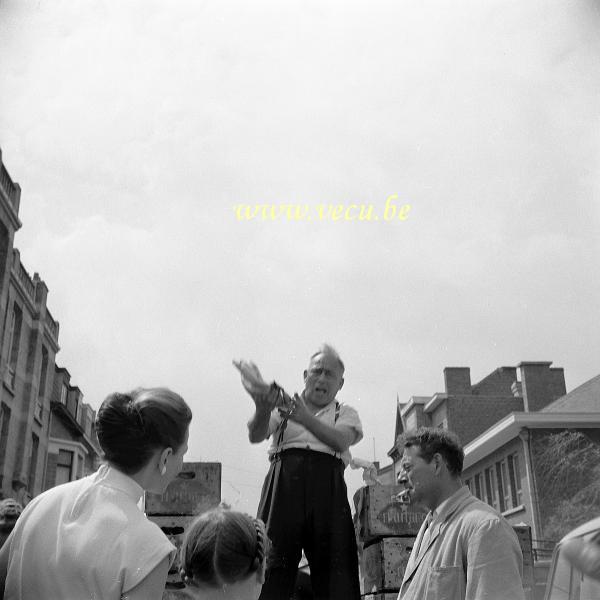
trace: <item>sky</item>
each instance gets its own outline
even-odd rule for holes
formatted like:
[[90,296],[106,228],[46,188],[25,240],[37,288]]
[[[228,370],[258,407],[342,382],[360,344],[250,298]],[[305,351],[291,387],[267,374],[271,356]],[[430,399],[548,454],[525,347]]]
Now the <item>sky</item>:
[[[346,363],[346,383],[337,397],[360,411],[365,438],[351,450],[356,457],[390,464],[397,400],[444,391],[443,367],[469,365],[473,384],[498,367],[536,359],[564,368],[568,391],[600,373],[600,279],[597,275],[600,250],[600,5],[593,0],[368,2],[362,1],[217,2],[149,0],[0,0],[0,144],[4,165],[21,187],[20,229],[14,240],[29,273],[38,272],[49,288],[48,307],[61,326],[58,360],[95,409],[109,392],[165,384],[185,397],[194,412],[187,460],[222,462],[222,498],[240,510],[255,513],[266,467],[266,443],[250,445],[245,427],[253,408],[230,361],[253,359],[267,380],[275,380],[290,392],[301,391],[309,355],[324,341],[334,345]],[[363,482],[359,471],[346,470],[350,496]]]

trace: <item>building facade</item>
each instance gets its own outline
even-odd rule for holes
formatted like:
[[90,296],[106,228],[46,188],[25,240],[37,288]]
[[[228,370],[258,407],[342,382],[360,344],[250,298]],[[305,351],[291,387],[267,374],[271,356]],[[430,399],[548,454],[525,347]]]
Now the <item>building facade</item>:
[[[444,370],[445,392],[425,397],[413,397],[405,404],[397,403],[396,442],[388,454],[392,458],[394,479],[399,471],[402,446],[398,438],[404,430],[423,426],[447,428],[457,433],[465,449],[463,480],[475,495],[497,509],[513,525],[530,525],[537,558],[543,558],[558,539],[579,522],[600,514],[600,484],[593,488],[589,482],[591,469],[600,464],[600,376],[566,394],[563,368],[551,368],[551,362],[523,362],[515,367],[500,367],[478,383],[471,385],[469,368],[448,368]],[[579,505],[569,509],[573,497],[579,497]]]
[[[83,453],[92,464],[98,453],[91,427],[86,437],[87,418],[93,419],[93,411],[79,400],[79,413],[75,411],[71,428],[58,425],[67,419],[64,410],[55,407],[61,402],[55,391],[63,370],[56,366],[56,355],[59,350],[59,323],[54,319],[47,306],[48,288],[36,272],[31,276],[21,261],[19,252],[14,246],[15,234],[21,226],[19,211],[21,192],[19,185],[14,182],[4,164],[0,150],[0,421],[0,492],[6,497],[15,497],[25,505],[30,498],[47,488],[52,479],[48,473],[48,456],[56,452],[58,440],[62,440],[62,448],[75,440],[87,450]],[[79,471],[74,459],[69,479],[76,479],[85,469]]]
[[64,368],[55,366],[54,382],[50,400],[50,418],[44,489],[86,476],[97,469],[100,455],[95,428],[95,411],[83,401],[83,395],[78,387],[70,385],[70,373]]

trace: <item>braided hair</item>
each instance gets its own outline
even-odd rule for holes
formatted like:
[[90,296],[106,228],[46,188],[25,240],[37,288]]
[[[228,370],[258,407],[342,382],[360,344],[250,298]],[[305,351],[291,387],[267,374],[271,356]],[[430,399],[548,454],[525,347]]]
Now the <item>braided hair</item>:
[[260,520],[243,513],[222,508],[218,508],[202,514],[191,524],[185,535],[181,548],[181,574],[185,582],[198,586],[220,587],[243,580],[254,574],[262,580],[264,575],[265,563],[270,546],[264,523]]

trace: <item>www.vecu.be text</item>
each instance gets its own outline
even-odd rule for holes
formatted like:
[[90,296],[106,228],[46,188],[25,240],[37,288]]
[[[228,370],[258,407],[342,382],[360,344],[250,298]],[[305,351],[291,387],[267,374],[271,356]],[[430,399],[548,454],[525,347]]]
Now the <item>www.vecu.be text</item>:
[[407,221],[412,205],[399,203],[397,193],[387,197],[382,212],[378,211],[373,203],[361,203],[331,204],[320,203],[315,205],[296,203],[270,203],[238,204],[233,207],[235,216],[238,221],[302,221],[306,222],[315,221],[355,221],[360,222],[389,221]]

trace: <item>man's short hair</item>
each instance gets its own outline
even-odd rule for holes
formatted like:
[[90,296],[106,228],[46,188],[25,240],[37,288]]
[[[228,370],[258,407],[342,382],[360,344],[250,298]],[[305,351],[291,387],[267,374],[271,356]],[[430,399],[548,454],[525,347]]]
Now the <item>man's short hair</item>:
[[331,345],[326,343],[322,343],[314,354],[311,355],[310,360],[311,361],[316,357],[320,355],[327,355],[333,357],[336,361],[338,365],[341,369],[343,375],[345,368],[344,364],[340,356],[336,350]]
[[458,477],[462,473],[464,458],[464,451],[457,435],[453,432],[442,428],[421,427],[417,429],[405,432],[400,438],[404,447],[418,446],[419,450],[419,455],[429,463],[432,459],[434,454],[439,453],[443,458],[450,473]]

